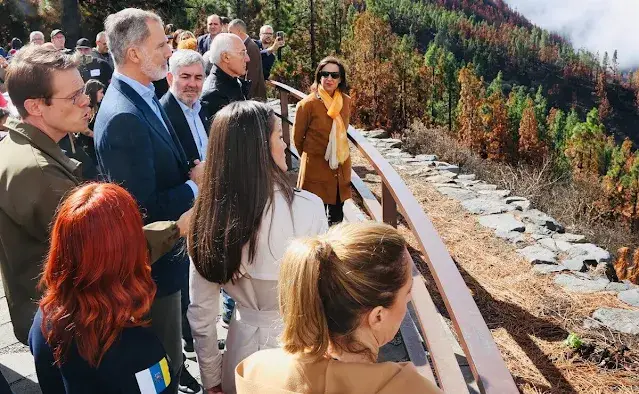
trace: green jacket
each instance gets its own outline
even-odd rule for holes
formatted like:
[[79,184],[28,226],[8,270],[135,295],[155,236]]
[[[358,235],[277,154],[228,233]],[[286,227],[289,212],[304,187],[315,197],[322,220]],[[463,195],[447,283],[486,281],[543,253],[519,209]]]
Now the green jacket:
[[[37,287],[43,261],[48,251],[50,226],[60,202],[66,194],[81,183],[81,163],[67,157],[52,139],[35,127],[11,117],[5,124],[10,133],[0,143],[0,270],[15,334],[18,340],[26,344],[33,317],[37,309],[37,303],[41,295]],[[175,222],[156,222],[145,227],[145,233],[153,262],[171,249],[180,236]]]

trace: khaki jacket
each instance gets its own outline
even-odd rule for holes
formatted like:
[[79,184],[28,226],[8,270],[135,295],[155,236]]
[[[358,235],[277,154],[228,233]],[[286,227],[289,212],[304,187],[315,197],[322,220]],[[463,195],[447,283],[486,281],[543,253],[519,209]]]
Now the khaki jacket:
[[311,363],[305,362],[281,349],[271,349],[257,352],[237,365],[235,372],[237,394],[259,393],[264,394],[308,394],[312,393],[335,394],[341,393],[358,394],[439,394],[443,392],[431,382],[419,374],[412,363],[350,363],[329,359]]
[[[351,161],[350,157],[341,165],[333,171],[324,157],[328,145],[330,132],[332,127],[332,120],[327,114],[327,109],[317,93],[312,93],[298,103],[293,129],[295,146],[300,156],[306,152],[306,165],[305,176],[302,183],[302,188],[320,197],[325,204],[336,204],[338,185],[340,194],[339,203],[351,198]],[[351,100],[349,96],[342,93],[343,99],[343,107],[341,113],[344,124],[347,128],[350,120]]]
[[[38,129],[15,118],[11,118],[5,123],[9,133],[0,143],[0,269],[16,338],[26,345],[30,327],[37,308],[37,302],[41,295],[37,289],[37,285],[42,269],[42,264],[48,250],[50,226],[59,203],[68,192],[81,183],[81,162],[67,158],[55,142]],[[174,222],[152,223],[146,233],[153,260],[170,250],[179,237],[179,232]]]

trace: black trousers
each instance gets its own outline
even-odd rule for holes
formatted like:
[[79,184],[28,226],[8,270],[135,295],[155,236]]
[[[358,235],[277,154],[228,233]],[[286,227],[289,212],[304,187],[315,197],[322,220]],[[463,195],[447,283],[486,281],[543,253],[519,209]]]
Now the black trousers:
[[338,187],[335,204],[324,204],[327,216],[329,226],[334,226],[332,225],[338,224],[342,222],[344,217],[343,210],[344,203],[340,201],[339,185]]

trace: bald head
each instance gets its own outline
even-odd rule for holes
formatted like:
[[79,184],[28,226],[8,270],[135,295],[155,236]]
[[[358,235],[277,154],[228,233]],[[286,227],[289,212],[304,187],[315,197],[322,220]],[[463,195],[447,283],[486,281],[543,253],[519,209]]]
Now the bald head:
[[211,36],[213,38],[221,32],[222,28],[222,23],[219,15],[214,14],[207,17],[207,30]]

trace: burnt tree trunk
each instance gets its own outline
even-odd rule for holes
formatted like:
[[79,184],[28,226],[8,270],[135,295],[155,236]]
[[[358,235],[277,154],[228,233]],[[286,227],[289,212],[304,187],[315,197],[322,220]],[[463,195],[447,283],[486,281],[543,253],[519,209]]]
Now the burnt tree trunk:
[[80,31],[81,21],[80,10],[78,0],[61,0],[62,10],[62,29],[66,38],[66,46],[72,48],[75,46],[76,41],[80,38],[81,30]]

